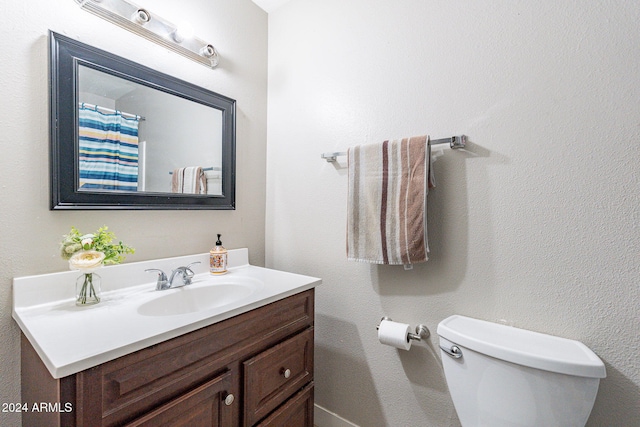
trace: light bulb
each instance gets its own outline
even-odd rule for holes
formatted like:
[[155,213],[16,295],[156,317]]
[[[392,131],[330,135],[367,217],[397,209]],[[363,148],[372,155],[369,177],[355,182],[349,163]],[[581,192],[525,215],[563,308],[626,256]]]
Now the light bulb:
[[217,51],[212,44],[208,44],[206,45],[200,49],[199,53],[204,57],[209,59],[210,61],[211,67],[214,68],[219,64],[219,55]]
[[132,16],[131,19],[139,24],[143,24],[149,22],[151,18],[151,17],[150,13],[146,10],[141,8],[142,9],[137,9]]
[[194,32],[192,26],[187,22],[181,22],[178,26],[172,33],[172,37],[176,42],[180,43],[186,39],[193,37]]

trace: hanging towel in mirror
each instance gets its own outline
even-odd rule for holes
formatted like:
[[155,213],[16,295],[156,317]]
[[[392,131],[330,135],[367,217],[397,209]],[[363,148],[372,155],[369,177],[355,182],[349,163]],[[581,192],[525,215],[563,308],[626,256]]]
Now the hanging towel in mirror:
[[426,212],[428,189],[435,187],[431,164],[430,145],[428,135],[374,144],[355,146],[348,150],[347,256],[348,260],[380,264],[407,265],[427,261],[429,252],[427,235]]
[[207,194],[207,180],[202,167],[196,166],[191,167],[187,167],[175,169],[172,174],[171,191],[175,193],[202,194]]

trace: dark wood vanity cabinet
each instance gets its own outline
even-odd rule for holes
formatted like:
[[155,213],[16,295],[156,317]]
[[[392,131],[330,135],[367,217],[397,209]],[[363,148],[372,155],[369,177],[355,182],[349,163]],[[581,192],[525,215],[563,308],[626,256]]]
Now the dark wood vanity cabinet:
[[23,425],[94,427],[131,426],[202,426],[245,427],[252,426],[313,427],[313,360],[314,290],[311,289],[251,311],[60,379],[53,379],[25,337],[22,341],[22,403],[44,402],[59,403],[60,408],[73,408],[69,412],[23,412]]

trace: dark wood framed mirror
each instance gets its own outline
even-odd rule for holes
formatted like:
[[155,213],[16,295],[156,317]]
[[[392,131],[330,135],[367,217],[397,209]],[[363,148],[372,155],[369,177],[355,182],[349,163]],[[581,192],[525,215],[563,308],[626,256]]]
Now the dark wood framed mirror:
[[50,155],[51,209],[235,209],[235,100],[50,31]]

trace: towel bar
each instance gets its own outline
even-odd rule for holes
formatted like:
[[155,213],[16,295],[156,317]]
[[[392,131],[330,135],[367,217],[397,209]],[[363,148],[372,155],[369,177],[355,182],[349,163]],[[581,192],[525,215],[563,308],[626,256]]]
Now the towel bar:
[[[436,145],[440,144],[449,143],[451,149],[457,149],[464,148],[466,144],[467,139],[466,135],[460,135],[458,136],[453,136],[448,138],[444,138],[430,141],[430,145]],[[335,162],[338,156],[345,156],[348,152],[330,152],[326,153],[322,153],[320,157],[328,162]]]
[[[223,170],[219,167],[205,167],[201,169],[204,171],[219,171]],[[172,175],[173,173],[173,171],[169,171],[169,174]]]

